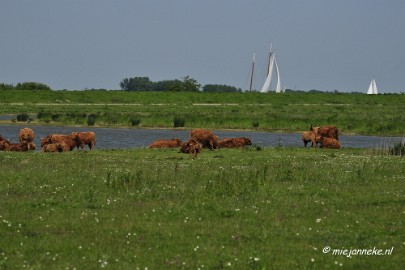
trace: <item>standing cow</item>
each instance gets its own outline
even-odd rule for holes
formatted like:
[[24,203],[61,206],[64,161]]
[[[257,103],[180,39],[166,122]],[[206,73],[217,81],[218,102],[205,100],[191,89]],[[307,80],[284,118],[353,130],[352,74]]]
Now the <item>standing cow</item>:
[[[302,134],[301,138],[303,142],[305,147],[306,147],[309,142],[312,142],[312,138],[310,137],[314,136],[314,132],[310,131],[304,131]],[[313,143],[310,145],[313,146]]]
[[203,146],[201,147],[206,147],[212,150],[213,149],[218,149],[218,141],[219,137],[215,135],[211,132],[207,130],[203,129],[192,129],[190,132],[191,138],[195,140]]
[[93,132],[72,132],[73,137],[74,136],[77,136],[77,142],[78,140],[77,147],[78,148],[80,147],[82,150],[87,144],[91,151],[95,145],[95,133]]

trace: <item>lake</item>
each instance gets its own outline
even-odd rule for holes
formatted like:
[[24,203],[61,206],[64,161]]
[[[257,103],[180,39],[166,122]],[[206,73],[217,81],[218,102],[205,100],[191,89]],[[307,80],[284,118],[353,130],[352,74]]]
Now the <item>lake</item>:
[[[71,127],[41,126],[19,125],[0,125],[0,134],[12,142],[18,142],[18,134],[21,128],[30,127],[35,132],[35,138],[34,142],[37,146],[37,150],[40,150],[40,139],[50,134],[69,134],[74,131],[82,132],[85,131],[92,131],[96,133],[96,149],[109,149],[132,148],[148,147],[154,140],[163,139],[179,138],[184,141],[189,139],[189,130],[165,129],[142,129],[120,128]],[[301,134],[295,133],[280,133],[247,131],[235,131],[213,130],[213,132],[221,138],[230,137],[250,137],[254,145],[267,147],[286,146],[286,147],[303,146],[301,139]],[[353,135],[340,135],[339,139],[343,147],[348,148],[377,148],[403,141],[402,137],[361,136]]]

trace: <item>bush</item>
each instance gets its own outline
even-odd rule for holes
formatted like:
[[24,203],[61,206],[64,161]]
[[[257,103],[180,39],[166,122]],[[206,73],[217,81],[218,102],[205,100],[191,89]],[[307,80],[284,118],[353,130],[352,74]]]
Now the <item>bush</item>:
[[21,122],[25,122],[28,121],[29,117],[30,116],[26,113],[20,113],[22,114],[18,114],[17,117],[17,121]]
[[61,115],[59,114],[52,114],[51,117],[52,121],[59,122],[57,121],[61,121],[60,120]]
[[97,118],[97,115],[93,114],[90,114],[87,118],[87,122],[88,126],[94,126],[95,123]]
[[132,126],[138,126],[140,124],[141,120],[136,118],[131,118],[130,121]]
[[405,140],[401,142],[396,144],[392,147],[389,148],[389,154],[394,155],[401,156],[405,156]]
[[51,117],[52,116],[51,113],[47,112],[40,112],[37,114],[37,118],[40,120],[47,119],[49,120]]
[[175,129],[177,127],[184,127],[185,125],[185,120],[184,118],[176,117],[174,119],[174,125]]
[[254,121],[253,123],[252,121],[252,127],[254,128],[258,128],[259,126],[259,122],[258,121]]

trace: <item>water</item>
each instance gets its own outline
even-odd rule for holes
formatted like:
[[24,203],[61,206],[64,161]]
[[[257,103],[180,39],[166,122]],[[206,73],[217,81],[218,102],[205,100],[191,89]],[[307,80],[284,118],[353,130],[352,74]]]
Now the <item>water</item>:
[[[179,138],[184,141],[189,140],[189,130],[159,129],[133,129],[119,128],[67,127],[43,126],[17,125],[0,125],[0,134],[12,142],[18,142],[18,134],[21,128],[26,127],[30,127],[35,132],[35,138],[34,142],[40,150],[40,139],[50,134],[70,134],[74,131],[82,132],[85,131],[92,131],[96,133],[96,149],[111,149],[134,148],[147,147],[154,141],[160,139],[166,139]],[[217,131],[212,131],[221,138],[230,137],[249,137],[255,145],[266,147],[286,146],[284,147],[303,146],[301,139],[301,134],[295,133],[279,133],[265,132],[243,131]],[[402,137],[359,136],[358,136],[340,135],[339,139],[343,147],[348,148],[375,148],[393,144],[401,141]]]

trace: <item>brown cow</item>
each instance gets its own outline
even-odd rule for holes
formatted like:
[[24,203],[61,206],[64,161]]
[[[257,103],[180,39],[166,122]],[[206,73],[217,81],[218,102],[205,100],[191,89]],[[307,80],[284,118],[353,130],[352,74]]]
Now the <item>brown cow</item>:
[[212,150],[213,149],[217,149],[218,147],[218,141],[219,137],[215,135],[211,132],[207,130],[203,129],[192,129],[190,132],[191,138],[202,144],[202,147],[206,147]]
[[82,150],[87,144],[91,151],[95,145],[95,133],[93,132],[72,132],[72,135],[78,137],[78,143],[77,148],[79,148],[79,146]]
[[[306,147],[308,143],[313,141],[312,136],[315,136],[314,132],[310,131],[305,131],[304,133],[303,131],[301,138],[303,142],[305,147]],[[313,144],[312,145],[313,147]]]
[[59,134],[53,134],[41,139],[41,147],[43,147],[47,144],[56,143],[63,143],[65,144],[64,149],[66,151],[71,151],[76,147],[79,145],[78,135],[76,134],[67,135]]
[[341,147],[341,146],[340,142],[336,139],[334,138],[320,137],[320,147],[323,148],[340,149]]
[[47,144],[42,147],[42,152],[63,152],[66,144],[64,143],[49,143],[51,144]]
[[32,129],[28,128],[22,128],[20,131],[18,136],[19,138],[20,143],[27,142],[33,142],[34,138],[34,133]]
[[8,141],[4,141],[0,140],[0,151],[4,151],[6,147],[7,146],[5,145],[10,143]]
[[242,138],[227,138],[221,139],[218,143],[218,148],[242,148],[246,146],[247,145],[252,145],[252,142],[250,138],[244,137],[240,137]]
[[318,142],[319,144],[320,142],[320,137],[333,138],[337,140],[338,140],[338,129],[334,126],[329,126],[313,127],[311,124],[310,131],[315,133],[311,136],[312,146],[312,147],[316,147]]
[[40,138],[41,146],[42,147],[43,147],[47,144],[53,143],[51,141],[51,139],[50,141],[52,135],[48,135],[44,138]]
[[150,143],[149,148],[176,148],[181,146],[182,142],[179,138],[175,138],[177,139],[161,140],[154,141],[151,145]]
[[6,141],[6,142],[10,143],[10,141],[5,138],[1,135],[0,136],[0,142]]
[[11,143],[11,144],[5,141],[4,141],[0,144],[2,144],[1,148],[6,151],[26,151],[31,150],[31,144],[27,142],[19,143]]
[[192,158],[196,158],[197,156],[201,151],[201,144],[196,141],[197,140],[191,139],[187,142],[183,142],[181,145],[180,152],[183,153],[188,153],[190,154]]

